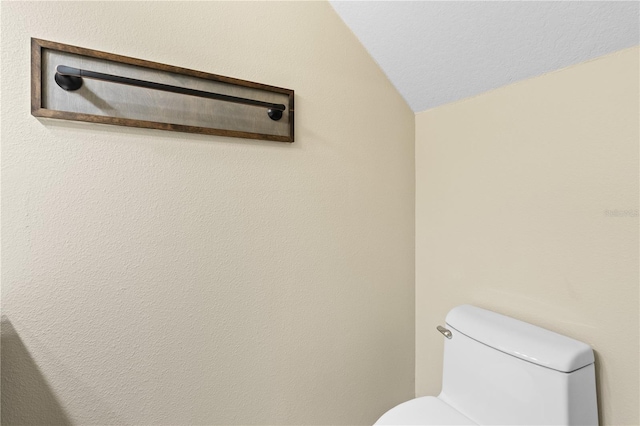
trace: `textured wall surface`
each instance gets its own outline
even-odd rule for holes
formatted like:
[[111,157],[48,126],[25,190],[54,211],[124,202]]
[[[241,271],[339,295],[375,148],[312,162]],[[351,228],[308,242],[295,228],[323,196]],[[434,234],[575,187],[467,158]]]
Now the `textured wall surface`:
[[416,121],[416,391],[419,396],[439,393],[441,377],[442,336],[433,329],[453,306],[469,303],[515,317],[567,335],[590,344],[595,350],[601,414],[604,425],[639,425],[638,403],[639,397],[639,274],[638,239],[639,49],[635,47],[470,99],[417,114]]
[[640,36],[640,3],[632,1],[352,1],[331,0],[332,5],[383,69],[415,112],[419,112],[488,91],[521,80],[530,78],[638,44]]
[[[370,424],[390,406],[414,396],[414,114],[327,2],[175,2],[2,2],[2,424]],[[296,89],[296,143],[286,144],[37,119],[29,114],[29,37],[35,37]]]

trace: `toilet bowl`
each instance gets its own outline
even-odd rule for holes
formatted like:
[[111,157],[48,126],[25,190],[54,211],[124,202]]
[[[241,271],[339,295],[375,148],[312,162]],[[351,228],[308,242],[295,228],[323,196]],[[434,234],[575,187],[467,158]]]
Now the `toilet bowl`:
[[384,425],[598,425],[595,373],[593,350],[586,344],[559,334],[500,314],[469,305],[463,305],[452,309],[446,317],[446,327],[437,327],[446,338],[444,351],[442,392],[436,397],[430,396],[412,399],[387,411],[375,424]]
[[376,425],[438,425],[442,426],[447,425],[478,425],[437,397],[427,396],[410,400],[399,405],[385,413],[376,423]]

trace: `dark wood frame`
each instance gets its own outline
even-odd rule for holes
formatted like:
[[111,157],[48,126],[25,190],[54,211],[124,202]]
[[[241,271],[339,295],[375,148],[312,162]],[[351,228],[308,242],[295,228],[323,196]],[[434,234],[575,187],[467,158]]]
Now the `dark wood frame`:
[[[182,132],[283,142],[294,142],[294,90],[277,87],[174,66],[83,48],[39,39],[31,38],[31,114],[36,117],[44,117],[107,124]],[[288,95],[289,99],[287,110],[289,116],[290,136],[282,136],[230,130],[130,119],[46,109],[42,107],[42,49],[48,49],[152,69],[190,76],[225,83]]]

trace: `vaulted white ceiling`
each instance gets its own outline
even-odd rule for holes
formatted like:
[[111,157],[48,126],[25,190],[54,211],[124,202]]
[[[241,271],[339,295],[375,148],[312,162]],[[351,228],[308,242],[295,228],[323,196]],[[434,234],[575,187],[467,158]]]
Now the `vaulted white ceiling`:
[[635,1],[340,1],[332,0],[331,4],[377,62],[413,110],[417,112],[482,93],[501,86],[562,68],[622,49],[639,44],[639,2]]

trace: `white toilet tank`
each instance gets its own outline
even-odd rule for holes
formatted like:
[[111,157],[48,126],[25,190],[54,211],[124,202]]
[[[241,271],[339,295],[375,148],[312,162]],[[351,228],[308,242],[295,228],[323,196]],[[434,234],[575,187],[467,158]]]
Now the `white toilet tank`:
[[447,327],[451,333],[451,339],[445,339],[442,393],[437,397],[474,422],[483,425],[597,425],[598,421],[593,350],[588,345],[542,328],[486,310],[463,304],[451,310],[446,318]]

